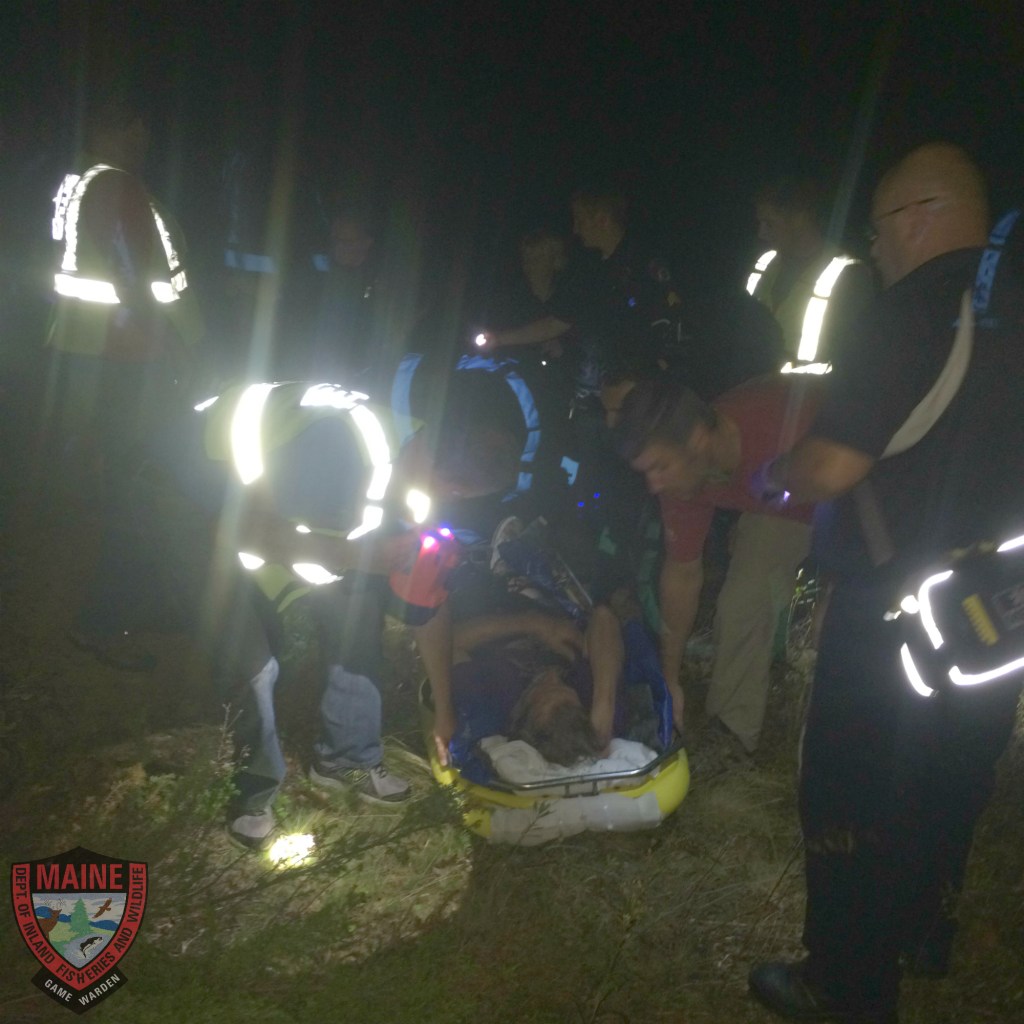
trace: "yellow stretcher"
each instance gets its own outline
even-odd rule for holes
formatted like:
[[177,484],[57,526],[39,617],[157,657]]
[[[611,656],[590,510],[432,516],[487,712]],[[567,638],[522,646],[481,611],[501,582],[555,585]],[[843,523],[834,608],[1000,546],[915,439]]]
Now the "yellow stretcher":
[[676,743],[644,767],[623,773],[600,775],[568,775],[560,779],[515,786],[497,780],[485,786],[465,778],[456,766],[441,766],[432,739],[433,711],[428,690],[423,688],[419,697],[432,774],[441,785],[453,787],[463,802],[463,818],[468,828],[488,841],[534,845],[586,831],[629,831],[656,827],[681,804],[689,788],[689,767],[685,748]]

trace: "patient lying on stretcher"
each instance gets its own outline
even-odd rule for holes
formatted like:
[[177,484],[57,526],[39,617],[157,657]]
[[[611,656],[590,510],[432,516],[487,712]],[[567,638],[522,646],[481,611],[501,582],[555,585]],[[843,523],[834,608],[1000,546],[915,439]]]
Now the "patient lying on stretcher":
[[[621,684],[625,655],[621,614],[633,615],[632,606],[620,599],[619,614],[603,604],[591,611],[585,632],[566,617],[540,609],[480,615],[457,623],[454,637],[453,700],[459,722],[459,737],[464,744],[496,734],[522,740],[537,750],[548,763],[570,767],[584,760],[605,757],[612,738],[625,736],[632,720],[637,725],[636,704]],[[649,692],[641,696],[640,719],[646,710],[648,738],[656,730]]]

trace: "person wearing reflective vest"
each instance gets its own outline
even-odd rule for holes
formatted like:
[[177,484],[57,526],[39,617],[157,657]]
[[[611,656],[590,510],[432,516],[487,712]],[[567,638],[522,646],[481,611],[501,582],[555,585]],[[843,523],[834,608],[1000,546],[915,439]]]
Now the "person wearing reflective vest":
[[385,610],[399,616],[412,627],[433,691],[438,754],[444,762],[453,725],[448,688],[451,645],[444,576],[454,565],[453,543],[445,530],[424,533],[417,527],[429,517],[430,499],[416,482],[426,475],[415,438],[399,454],[388,410],[371,404],[366,395],[329,384],[263,383],[235,387],[198,406],[198,423],[187,440],[169,455],[181,489],[219,519],[217,547],[230,565],[226,575],[247,574],[256,586],[243,613],[248,618],[237,653],[249,678],[236,731],[236,744],[249,753],[237,778],[238,798],[228,830],[243,845],[262,849],[275,830],[270,805],[286,771],[275,725],[274,692],[279,672],[274,629],[265,624],[298,599],[306,600],[318,625],[326,676],[320,705],[321,729],[309,775],[315,785],[354,790],[364,799],[393,803],[409,796],[408,782],[388,773],[382,764],[380,695],[375,684]]
[[755,262],[747,281],[747,292],[768,308],[782,328],[785,352],[784,372],[826,373],[850,323],[869,303],[875,291],[868,266],[826,241],[823,229],[822,190],[815,181],[804,179],[780,179],[764,187],[755,199],[759,238],[770,246]]
[[51,233],[59,249],[53,279],[55,302],[47,343],[55,355],[57,389],[48,402],[61,440],[94,441],[106,469],[115,471],[132,441],[150,432],[181,390],[190,351],[203,333],[202,320],[188,278],[182,233],[168,213],[150,196],[139,178],[150,136],[142,111],[124,96],[100,100],[87,125],[87,156],[80,172],[66,175],[55,194]]

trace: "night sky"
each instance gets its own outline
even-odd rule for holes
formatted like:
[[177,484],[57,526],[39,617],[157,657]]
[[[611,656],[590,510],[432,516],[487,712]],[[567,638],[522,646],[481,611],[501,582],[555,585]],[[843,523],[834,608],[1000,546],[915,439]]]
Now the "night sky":
[[739,275],[756,246],[749,195],[765,177],[781,170],[811,168],[841,184],[845,233],[859,234],[870,186],[881,167],[910,143],[943,136],[968,145],[992,176],[998,206],[1013,196],[1024,162],[1024,21],[1019,3],[902,4],[867,2],[804,2],[407,4],[380,0],[357,3],[114,3],[37,1],[4,5],[1,127],[5,176],[35,160],[65,163],[74,149],[77,111],[88,92],[116,71],[144,84],[158,130],[146,179],[180,216],[193,240],[212,222],[226,146],[258,137],[289,170],[295,193],[370,181],[380,190],[412,180],[433,222],[484,253],[510,245],[513,231],[540,219],[565,218],[565,197],[579,182],[608,177],[627,183],[638,208],[674,259]]

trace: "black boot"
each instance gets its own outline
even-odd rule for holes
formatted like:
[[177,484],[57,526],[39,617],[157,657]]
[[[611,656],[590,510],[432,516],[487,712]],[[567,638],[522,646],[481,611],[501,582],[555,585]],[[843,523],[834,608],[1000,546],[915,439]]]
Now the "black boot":
[[899,1024],[896,1010],[878,1010],[844,1005],[808,981],[805,976],[804,963],[785,963],[775,962],[758,965],[751,970],[748,981],[751,994],[768,1009],[785,1018],[798,1021],[833,1021],[839,1024]]

